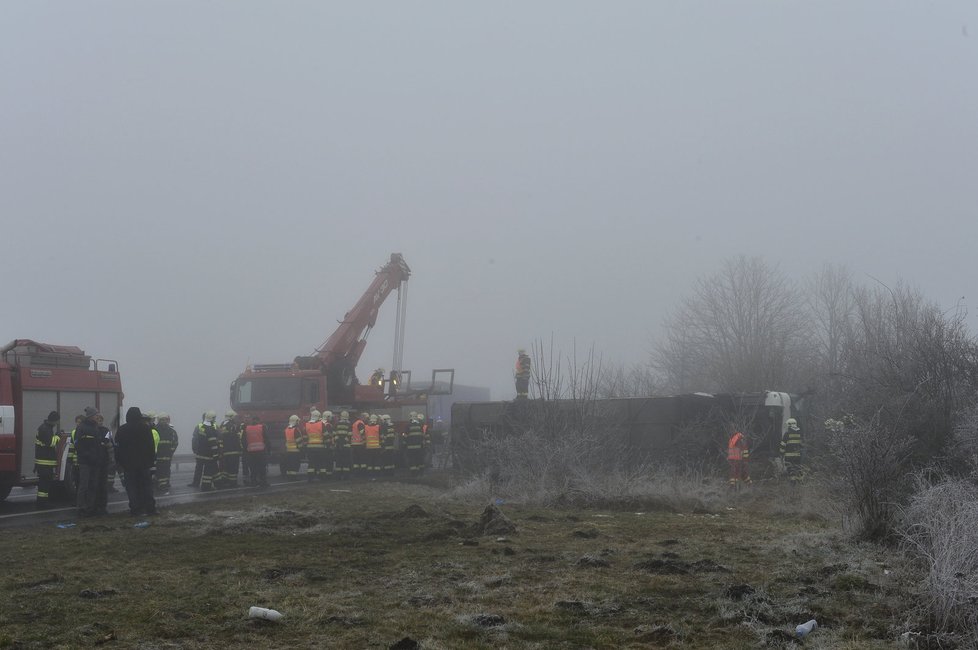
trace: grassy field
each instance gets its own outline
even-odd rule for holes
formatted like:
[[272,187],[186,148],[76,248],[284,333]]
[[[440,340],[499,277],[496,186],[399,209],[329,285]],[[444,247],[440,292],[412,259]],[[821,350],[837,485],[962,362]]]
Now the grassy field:
[[[215,503],[175,506],[140,529],[125,515],[79,521],[75,528],[38,527],[4,532],[0,606],[0,648],[122,647],[127,648],[388,648],[492,648],[729,648],[792,647],[794,626],[816,617],[821,627],[803,642],[813,648],[891,648],[902,630],[908,578],[879,548],[852,546],[830,521],[773,512],[764,505],[777,496],[760,488],[703,512],[644,511],[639,503],[622,509],[546,509],[503,503],[498,508],[516,528],[482,522],[484,503],[453,500],[437,487],[399,483],[369,483],[351,485],[321,485]],[[285,615],[279,624],[246,618],[250,605],[274,608]]]

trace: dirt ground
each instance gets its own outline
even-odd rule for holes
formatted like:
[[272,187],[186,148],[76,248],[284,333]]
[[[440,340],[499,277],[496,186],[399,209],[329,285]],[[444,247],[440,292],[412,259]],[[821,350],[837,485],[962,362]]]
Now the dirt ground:
[[[820,627],[801,643],[812,648],[893,648],[902,630],[909,578],[884,549],[850,544],[834,523],[819,518],[765,513],[762,491],[707,511],[644,510],[640,503],[613,509],[552,509],[505,503],[487,511],[487,503],[453,499],[444,490],[419,484],[381,482],[305,486],[292,492],[173,507],[141,529],[126,515],[79,521],[71,529],[51,526],[4,531],[0,605],[0,648],[324,648],[723,648],[794,647],[794,626],[814,618]],[[247,618],[250,606],[273,608],[284,615],[278,623]]]

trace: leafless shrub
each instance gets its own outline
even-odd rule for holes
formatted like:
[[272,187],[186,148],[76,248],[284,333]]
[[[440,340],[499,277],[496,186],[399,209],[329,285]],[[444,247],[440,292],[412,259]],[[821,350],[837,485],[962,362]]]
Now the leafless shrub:
[[946,480],[929,486],[918,478],[919,489],[903,511],[905,524],[902,530],[902,538],[905,548],[925,565],[926,575],[921,587],[926,617],[936,632],[956,632],[968,635],[973,643],[978,643],[978,488],[965,480]]
[[905,478],[913,441],[906,433],[884,429],[876,420],[862,424],[851,420],[846,423],[839,421],[827,421],[837,470],[842,482],[839,496],[850,516],[849,524],[858,538],[878,541],[891,539],[897,521],[898,507],[909,491]]

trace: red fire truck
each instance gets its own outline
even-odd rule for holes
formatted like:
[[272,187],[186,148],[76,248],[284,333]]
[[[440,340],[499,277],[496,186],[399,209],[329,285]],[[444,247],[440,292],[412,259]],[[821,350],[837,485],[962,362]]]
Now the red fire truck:
[[0,349],[0,500],[5,499],[13,487],[37,485],[37,478],[34,474],[35,436],[38,427],[52,411],[59,411],[62,433],[58,449],[58,464],[56,470],[56,487],[64,487],[67,473],[67,437],[63,430],[70,431],[74,425],[74,417],[90,406],[97,408],[103,416],[105,424],[114,430],[118,427],[123,395],[117,361],[93,358],[78,347],[46,344],[18,338]]
[[[325,342],[311,356],[297,356],[291,363],[251,365],[230,386],[230,405],[242,416],[258,415],[272,433],[269,442],[275,455],[283,450],[283,431],[291,414],[307,417],[311,408],[330,408],[337,416],[341,409],[366,410],[373,414],[389,414],[396,423],[407,423],[409,411],[427,412],[427,396],[452,392],[454,369],[433,369],[431,384],[420,389],[411,387],[411,372],[401,367],[406,313],[406,284],[411,272],[401,254],[394,253],[383,267],[377,271],[372,282]],[[356,374],[357,363],[365,348],[368,334],[376,322],[380,308],[388,296],[397,291],[397,307],[393,365],[389,375],[361,385]]]

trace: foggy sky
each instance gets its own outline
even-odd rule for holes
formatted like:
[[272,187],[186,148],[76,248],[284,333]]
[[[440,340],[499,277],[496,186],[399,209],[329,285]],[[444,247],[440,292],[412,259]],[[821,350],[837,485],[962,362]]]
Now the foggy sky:
[[[563,349],[594,347],[609,364],[644,362],[665,315],[699,278],[733,255],[759,255],[800,279],[827,262],[848,264],[858,280],[909,281],[942,306],[975,305],[975,243],[978,237],[978,4],[970,0],[935,2],[497,2],[493,3],[137,2],[0,2],[0,242],[4,264],[0,345],[17,337],[82,347],[91,355],[119,360],[128,406],[170,411],[184,443],[203,409],[227,409],[229,382],[250,362],[285,362],[322,344],[392,252],[401,252],[411,267],[404,361],[419,379],[436,367],[455,367],[458,383],[489,386],[495,399],[511,398],[514,350],[552,336]],[[394,300],[386,304],[358,368],[362,381],[375,366],[391,367]]]

